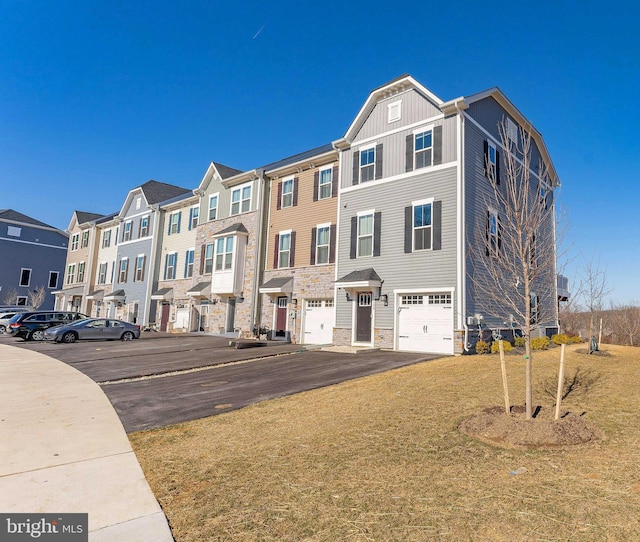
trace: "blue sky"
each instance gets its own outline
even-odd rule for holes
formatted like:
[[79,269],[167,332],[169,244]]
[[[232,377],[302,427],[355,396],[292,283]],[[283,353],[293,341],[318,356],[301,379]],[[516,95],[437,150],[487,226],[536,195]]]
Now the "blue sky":
[[636,26],[640,8],[633,3],[581,1],[427,3],[366,1],[329,2],[101,1],[0,0],[0,208],[12,208],[64,230],[75,209],[105,214],[119,210],[129,190],[150,178],[194,189],[212,160],[240,169],[253,168],[341,138],[371,90],[407,72],[444,100],[498,86],[542,133],[563,185],[559,200],[568,213],[567,247],[572,260],[565,272],[571,279],[585,260],[599,259],[613,289],[610,299],[619,302],[640,301],[640,192],[636,162],[640,156],[638,98],[640,94],[640,42]]

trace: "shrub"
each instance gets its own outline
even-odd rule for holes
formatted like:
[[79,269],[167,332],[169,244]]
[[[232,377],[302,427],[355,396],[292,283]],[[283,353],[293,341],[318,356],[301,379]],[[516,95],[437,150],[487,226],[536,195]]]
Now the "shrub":
[[489,344],[483,340],[479,340],[476,344],[476,353],[479,354],[485,354],[489,353]]
[[579,344],[583,342],[583,339],[579,336],[575,336],[575,335],[569,338],[569,344]]
[[491,348],[491,352],[494,353],[498,353],[500,350],[499,343],[502,342],[503,346],[503,351],[506,353],[511,351],[513,347],[512,346],[510,342],[503,340],[501,341],[496,341],[492,343]]
[[562,333],[563,334],[554,334],[551,339],[552,343],[558,345],[564,344],[568,344],[569,342],[569,338],[566,334]]
[[549,348],[550,342],[547,336],[543,337],[536,337],[538,338],[531,339],[530,344],[532,350],[545,350]]
[[515,337],[514,341],[514,345],[517,347],[524,347],[525,345],[525,338],[523,337]]

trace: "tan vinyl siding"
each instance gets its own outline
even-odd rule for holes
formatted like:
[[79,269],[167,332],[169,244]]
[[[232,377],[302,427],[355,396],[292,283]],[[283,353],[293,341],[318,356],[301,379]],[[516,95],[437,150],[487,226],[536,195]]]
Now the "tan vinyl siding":
[[310,266],[311,250],[311,239],[312,229],[319,224],[336,224],[337,218],[337,196],[315,201],[313,201],[314,185],[314,173],[332,164],[333,168],[338,168],[338,162],[327,164],[292,175],[298,178],[298,186],[297,205],[295,206],[278,209],[278,184],[291,176],[271,180],[271,187],[269,200],[270,212],[270,221],[267,242],[266,270],[274,269],[275,236],[281,231],[290,230],[296,232],[295,251],[295,267]]

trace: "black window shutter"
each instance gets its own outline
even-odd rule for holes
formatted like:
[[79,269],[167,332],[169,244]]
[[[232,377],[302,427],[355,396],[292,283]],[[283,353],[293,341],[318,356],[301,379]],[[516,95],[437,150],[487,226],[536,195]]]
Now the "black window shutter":
[[318,201],[319,185],[319,172],[316,170],[314,173],[313,197],[313,202]]
[[490,256],[490,242],[491,244],[490,237],[490,213],[491,212],[487,211],[486,216],[486,247],[486,256]]
[[314,227],[311,232],[311,238],[310,255],[311,253],[310,260],[310,265],[315,265],[316,261],[316,247],[317,229],[318,228]]
[[336,225],[332,224],[330,227],[330,236],[329,259],[329,263],[335,263],[336,249]]
[[406,136],[406,160],[405,171],[408,172],[413,170],[414,156],[414,134],[410,134]]
[[290,259],[289,266],[294,268],[295,264],[295,250],[296,232],[292,231],[290,235]]
[[374,232],[373,241],[373,256],[380,256],[381,240],[381,212],[374,212],[374,229],[373,234]]
[[375,146],[375,180],[382,178],[383,146],[381,143]]
[[442,221],[442,201],[434,201],[433,204],[432,220],[433,236],[433,241],[432,250],[441,250],[441,243]]
[[496,169],[495,173],[496,183],[498,186],[500,183],[500,166],[501,158],[500,153],[496,148]]
[[352,184],[356,186],[359,182],[359,151],[355,151],[353,155],[353,173]]
[[275,234],[274,254],[273,267],[274,269],[278,269],[279,265],[279,234]]
[[484,139],[484,153],[483,166],[484,174],[488,179],[489,177],[489,150],[488,141]]
[[293,185],[292,206],[297,206],[298,198],[298,194],[299,178],[295,176],[293,183]]
[[277,210],[279,210],[281,209],[282,197],[282,182],[280,182],[278,183],[277,194]]
[[338,193],[339,173],[339,171],[338,164],[334,164],[333,168],[332,179],[332,188],[331,195],[332,197],[336,197]]
[[167,253],[165,256],[164,279],[165,280],[167,279],[168,261],[169,256]]
[[357,255],[357,216],[351,217],[350,247],[350,259],[355,259]]
[[435,126],[433,130],[433,165],[437,165],[442,163],[442,126]]
[[497,250],[498,248],[498,254],[502,253],[501,252],[502,246],[502,218],[498,216],[497,225],[497,230],[498,245]]
[[408,205],[405,209],[404,239],[404,253],[411,253],[413,249],[413,207]]
[[201,247],[200,264],[200,274],[203,274],[204,272],[204,263],[206,246],[204,243]]

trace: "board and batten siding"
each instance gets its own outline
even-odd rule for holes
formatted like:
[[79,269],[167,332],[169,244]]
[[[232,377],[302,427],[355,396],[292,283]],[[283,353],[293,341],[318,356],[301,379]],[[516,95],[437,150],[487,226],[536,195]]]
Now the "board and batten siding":
[[[414,89],[412,89],[394,95],[379,101],[374,108],[365,121],[354,139],[353,144],[357,144],[361,140],[377,136],[386,132],[421,121],[421,120],[431,118],[442,114],[438,106]],[[398,121],[388,122],[388,105],[401,100],[401,117]]]
[[[393,289],[454,289],[456,285],[456,166],[431,172],[419,170],[411,177],[374,186],[364,185],[360,188],[342,193],[339,230],[338,263],[338,279],[353,271],[373,267],[383,281],[382,293],[389,295],[389,305],[385,308],[382,303],[377,303],[375,311],[376,327],[392,328],[394,324],[395,309],[393,299]],[[441,249],[404,253],[405,207],[410,206],[412,202],[429,198],[441,203]],[[350,238],[351,218],[361,211],[370,209],[381,213],[381,241],[380,256],[350,259]],[[352,304],[347,301],[343,291],[339,289],[336,302],[338,328],[351,326]]]
[[[382,144],[382,179],[406,173],[407,136],[419,130],[420,125],[397,132],[382,134],[375,138],[375,144]],[[455,116],[438,119],[432,122],[423,122],[425,126],[442,127],[442,165],[456,160],[456,142],[457,124]],[[343,152],[342,159],[341,188],[353,186],[354,155],[361,148],[369,148],[370,142],[359,145],[354,141],[349,150]]]

